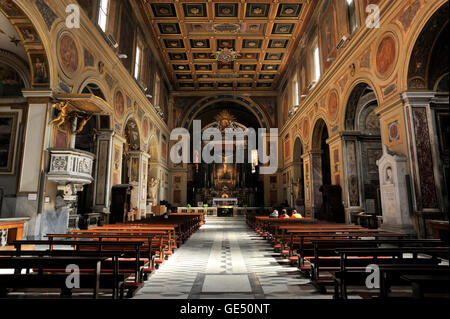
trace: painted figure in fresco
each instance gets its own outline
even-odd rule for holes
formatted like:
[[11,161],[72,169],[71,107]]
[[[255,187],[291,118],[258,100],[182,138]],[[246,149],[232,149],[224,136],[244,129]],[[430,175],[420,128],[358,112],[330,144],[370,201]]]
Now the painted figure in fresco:
[[43,83],[47,82],[48,77],[46,68],[45,61],[41,61],[41,58],[37,57],[34,64],[34,82],[39,83]]

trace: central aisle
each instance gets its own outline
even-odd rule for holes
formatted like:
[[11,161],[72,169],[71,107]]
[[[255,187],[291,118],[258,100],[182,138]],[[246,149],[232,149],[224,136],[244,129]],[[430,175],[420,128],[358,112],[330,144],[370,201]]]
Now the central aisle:
[[175,251],[174,255],[161,266],[145,283],[144,287],[136,293],[135,298],[144,299],[169,298],[187,298],[191,299],[214,298],[237,298],[241,299],[280,298],[284,299],[295,298],[332,298],[331,294],[325,295],[317,294],[309,279],[302,278],[297,269],[291,266],[276,253],[267,241],[261,238],[247,226],[243,217],[207,217],[206,224],[201,227],[188,241]]

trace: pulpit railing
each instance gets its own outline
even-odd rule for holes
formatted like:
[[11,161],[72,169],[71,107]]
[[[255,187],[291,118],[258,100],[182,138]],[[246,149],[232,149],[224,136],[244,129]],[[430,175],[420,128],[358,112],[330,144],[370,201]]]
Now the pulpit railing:
[[85,185],[83,184],[89,184],[93,181],[92,172],[93,164],[95,156],[94,154],[80,150],[74,149],[49,149],[50,153],[50,162],[49,171],[47,175],[49,180],[62,184],[69,183]]

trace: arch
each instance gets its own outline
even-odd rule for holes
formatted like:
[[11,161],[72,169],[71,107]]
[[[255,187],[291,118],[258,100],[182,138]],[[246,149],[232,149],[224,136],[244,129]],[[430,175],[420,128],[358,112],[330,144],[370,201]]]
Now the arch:
[[225,102],[229,101],[234,102],[243,106],[255,115],[262,128],[269,128],[271,123],[269,119],[263,110],[255,103],[249,99],[239,96],[224,94],[221,95],[209,96],[194,104],[186,113],[181,123],[183,123],[183,127],[187,129],[189,128],[192,122],[199,113],[208,106],[218,102]]
[[[343,126],[345,130],[360,130],[362,126],[361,119],[362,119],[361,112],[368,112],[367,105],[373,105],[377,106],[378,102],[377,98],[373,89],[370,85],[364,82],[359,82],[351,90],[346,104],[344,118],[344,122]],[[371,112],[376,107],[371,107]]]
[[35,8],[31,6],[31,2],[24,1],[19,3],[8,1],[9,8],[0,4],[0,11],[10,22],[14,27],[20,38],[26,51],[31,77],[31,87],[53,87],[57,74],[54,62],[50,58],[52,51],[50,45],[43,27],[46,24],[39,20],[40,14],[36,14]]
[[304,150],[302,141],[300,136],[296,136],[295,139],[293,153],[294,168],[293,171],[293,187],[292,191],[293,197],[293,205],[297,210],[300,214],[304,215],[305,209],[305,190],[304,165],[302,155]]
[[448,72],[444,74],[436,81],[435,87],[434,85],[433,91],[438,92],[449,92],[449,74]]
[[0,59],[1,63],[13,69],[20,77],[23,83],[24,89],[29,89],[31,86],[31,75],[29,67],[22,59],[13,53],[2,49],[0,49]]
[[[410,85],[410,81],[415,79],[411,77],[411,62],[416,54],[419,53],[416,46],[427,27],[433,19],[440,22],[442,27],[438,30],[443,30],[444,24],[448,24],[448,1],[434,1],[426,3],[430,6],[423,12],[421,19],[416,19],[412,20],[419,22],[411,28],[409,40],[405,45],[407,49],[404,56],[404,62],[399,71],[399,83],[402,90],[414,89],[414,87]],[[421,51],[428,52],[431,56],[431,50],[427,49]],[[422,80],[416,78],[416,82]],[[434,44],[435,41],[431,42]]]
[[127,149],[124,151],[136,151],[141,150],[141,143],[140,132],[139,127],[136,120],[135,121],[134,117],[130,116],[125,122],[126,123],[124,127],[124,136],[126,140],[126,145]]
[[324,119],[323,118],[319,118],[317,119],[316,119],[311,137],[311,150],[318,151],[320,151],[322,146],[322,140],[325,133],[328,139],[329,133],[328,128],[326,123]]
[[[363,211],[368,214],[381,214],[378,192],[379,186],[379,176],[376,161],[382,154],[382,144],[379,119],[374,110],[379,105],[376,94],[371,85],[366,82],[358,81],[359,82],[350,89],[346,105],[344,117],[344,130],[355,132],[350,135],[344,135],[343,139],[344,143],[343,151],[344,163],[344,169],[346,177],[344,183],[346,191],[346,197],[347,205],[351,210],[352,213],[358,213]],[[352,220],[352,216],[348,215],[346,220]]]
[[93,94],[98,97],[102,98],[105,101],[110,104],[111,101],[110,90],[106,88],[105,84],[101,80],[94,76],[88,76],[90,77],[85,77],[80,83],[77,90],[75,91],[78,93],[86,93],[82,91],[85,91],[88,86],[97,87],[95,88],[99,91],[96,92],[101,92],[101,94],[97,94],[93,92],[90,92]]
[[301,161],[301,157],[303,154],[304,147],[302,142],[300,136],[296,136],[295,141],[294,139],[293,156],[293,160],[294,162],[298,162]]

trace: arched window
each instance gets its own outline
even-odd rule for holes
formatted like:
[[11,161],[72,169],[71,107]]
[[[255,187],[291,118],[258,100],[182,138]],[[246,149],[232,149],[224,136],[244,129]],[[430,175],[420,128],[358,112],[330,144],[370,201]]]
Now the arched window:
[[319,80],[321,75],[320,56],[320,52],[319,48],[318,39],[316,38],[313,43],[312,48],[311,55],[312,53],[311,60],[311,65],[312,63],[311,72],[311,83],[310,88],[313,88]]
[[357,26],[356,12],[355,1],[353,0],[346,0],[347,4],[347,9],[348,25],[350,34],[351,34],[356,30]]
[[296,72],[292,79],[292,98],[293,105],[294,107],[298,105],[299,105],[299,89],[298,76]]
[[109,4],[109,0],[100,0],[98,14],[98,24],[103,31],[104,32],[106,32],[107,21],[108,17]]

